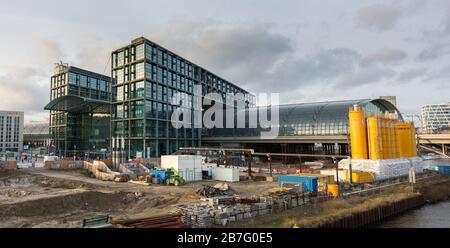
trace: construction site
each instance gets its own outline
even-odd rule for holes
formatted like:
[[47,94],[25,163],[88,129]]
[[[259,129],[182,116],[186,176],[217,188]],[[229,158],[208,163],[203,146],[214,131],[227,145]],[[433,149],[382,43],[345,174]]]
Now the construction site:
[[[122,47],[111,52],[111,77],[62,63],[56,63],[50,86],[50,102],[43,107],[50,112],[48,137],[37,132],[28,144],[45,146],[32,149],[26,145],[18,145],[11,151],[0,153],[0,227],[92,227],[125,228],[148,227],[158,228],[257,227],[357,227],[368,226],[431,202],[448,199],[450,189],[448,143],[441,143],[442,152],[421,146],[414,123],[405,120],[392,98],[361,99],[263,106],[257,106],[253,94],[143,37],[139,37]],[[271,110],[270,130],[276,129],[276,135],[266,138],[267,128],[250,121],[261,117],[262,110]],[[441,162],[431,165],[427,164],[423,151],[436,153]],[[219,113],[227,113],[219,124],[208,127],[201,125],[218,118]],[[223,110],[212,113],[211,98]],[[24,115],[16,116],[18,130]],[[203,119],[196,125],[197,115]],[[19,137],[19,130],[12,134]]]
[[[0,180],[0,227],[81,227],[152,228],[265,227],[356,227],[371,226],[385,219],[428,203],[448,199],[450,192],[449,165],[425,166],[423,159],[417,155],[414,130],[411,123],[400,121],[394,115],[368,116],[356,105],[349,109],[351,156],[338,155],[258,152],[252,149],[241,148],[181,147],[178,154],[148,160],[138,159],[117,163],[110,160],[90,160],[60,159],[56,156],[46,156],[42,163],[34,162],[27,166],[19,166],[13,161],[3,162]],[[285,163],[290,158],[300,159],[300,163]]]

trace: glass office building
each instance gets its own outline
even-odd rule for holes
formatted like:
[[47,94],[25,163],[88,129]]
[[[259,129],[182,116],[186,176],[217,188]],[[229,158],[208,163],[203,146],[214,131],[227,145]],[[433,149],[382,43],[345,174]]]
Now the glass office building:
[[110,143],[110,100],[111,96],[110,77],[61,63],[56,65],[54,74],[51,78],[50,102],[45,107],[46,110],[50,110],[50,125],[49,123],[51,146],[50,150],[56,155],[65,156],[72,156],[75,154],[80,157],[94,157],[102,152],[105,153],[109,151]]
[[450,133],[450,102],[448,103],[434,104],[430,104],[422,106],[421,111],[422,125],[422,129],[423,133],[431,134],[436,133]]
[[[138,155],[146,158],[169,154],[177,151],[179,147],[201,146],[202,140],[202,128],[174,128],[171,122],[172,113],[180,106],[172,99],[177,95],[181,95],[182,107],[189,108],[192,112],[205,111],[197,103],[194,94],[194,86],[202,86],[202,97],[207,93],[214,92],[219,93],[224,97],[226,93],[243,93],[247,106],[254,106],[255,97],[246,91],[185,59],[145,38],[141,37],[134,40],[128,45],[112,52],[112,119],[111,124],[112,130],[111,135],[117,142],[112,147],[121,147],[129,158],[134,158]],[[124,141],[124,146],[120,145]]]

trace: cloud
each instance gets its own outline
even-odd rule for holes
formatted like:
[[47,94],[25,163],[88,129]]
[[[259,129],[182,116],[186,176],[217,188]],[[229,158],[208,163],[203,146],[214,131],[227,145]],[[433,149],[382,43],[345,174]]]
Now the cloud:
[[426,75],[427,69],[425,68],[413,68],[415,69],[410,69],[402,72],[397,75],[397,81],[407,83],[413,81],[414,79],[422,77]]
[[362,68],[347,76],[335,84],[335,88],[358,87],[363,85],[367,85],[377,83],[383,79],[387,79],[391,78],[396,75],[396,72],[392,69],[380,67],[371,67],[367,68]]
[[74,60],[75,62],[75,66],[87,69],[88,70],[102,74],[109,75],[111,74],[110,59],[111,53],[114,49],[114,45],[106,40],[94,35],[86,35],[78,42],[80,43],[78,51],[75,56]]
[[417,60],[422,61],[433,60],[448,54],[450,54],[450,47],[448,43],[434,43],[432,44],[427,46],[421,51],[417,57]]
[[356,23],[358,27],[365,28],[370,28],[379,31],[384,31],[389,30],[394,27],[398,20],[401,15],[400,10],[396,8],[391,6],[381,5],[374,5],[362,8],[358,12],[356,18]]
[[439,80],[442,80],[443,84],[444,85],[448,86],[449,85],[448,82],[450,79],[450,66],[447,65],[432,73],[426,78],[425,77],[424,81],[437,81],[439,84]]
[[35,50],[38,58],[41,62],[46,64],[47,65],[51,65],[54,63],[58,62],[58,61],[66,59],[66,55],[62,50],[60,46],[56,41],[50,40],[46,38],[40,37],[34,37],[32,41],[35,46]]
[[[282,92],[289,93],[307,84],[320,82],[338,76],[354,69],[361,57],[356,51],[348,48],[339,48],[322,49],[300,58],[295,55],[296,49],[291,38],[283,34],[271,32],[272,25],[237,26],[229,27],[213,21],[206,21],[202,23],[192,23],[184,22],[179,25],[172,25],[170,29],[162,32],[156,36],[161,44],[176,52],[180,55],[230,81],[252,92]],[[179,37],[183,37],[183,41],[179,41]]]
[[[222,76],[229,75],[233,75],[234,80],[240,80],[235,83],[243,83],[240,81],[247,81],[255,77],[255,72],[264,73],[274,69],[274,67],[288,55],[293,52],[294,48],[289,38],[281,34],[273,33],[265,26],[260,25],[252,26],[242,26],[233,28],[221,26],[210,22],[201,24],[197,23],[187,24],[182,24],[178,27],[174,27],[167,32],[162,34],[160,39],[165,43],[173,46],[183,56],[203,67],[214,72],[220,71]],[[183,41],[179,41],[177,37],[183,37]],[[175,32],[179,33],[176,35],[171,35]]]
[[2,109],[11,110],[25,111],[25,114],[43,112],[43,106],[49,102],[49,88],[50,88],[48,75],[40,69],[30,67],[20,66],[2,65],[3,73],[0,77],[0,92],[2,92],[2,96],[0,98],[0,105]]
[[375,64],[380,64],[387,65],[387,64],[399,62],[403,60],[408,56],[407,53],[401,50],[397,49],[383,49],[368,55],[362,58],[361,63],[362,66],[367,66]]

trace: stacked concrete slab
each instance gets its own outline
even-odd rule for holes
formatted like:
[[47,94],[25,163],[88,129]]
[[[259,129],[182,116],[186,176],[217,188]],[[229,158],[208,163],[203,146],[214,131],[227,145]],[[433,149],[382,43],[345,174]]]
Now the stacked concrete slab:
[[[241,199],[238,197],[229,197],[230,199],[224,200],[224,197],[217,197],[209,198],[208,202],[197,204],[187,204],[178,206],[178,208],[181,213],[183,222],[187,224],[187,226],[196,228],[209,227],[213,225],[219,225],[224,226],[233,222],[257,217],[276,212],[281,212],[291,208],[294,208],[308,202],[308,198],[301,194],[290,192],[279,192],[273,194],[245,199]],[[237,202],[233,204],[230,204],[230,200]]]

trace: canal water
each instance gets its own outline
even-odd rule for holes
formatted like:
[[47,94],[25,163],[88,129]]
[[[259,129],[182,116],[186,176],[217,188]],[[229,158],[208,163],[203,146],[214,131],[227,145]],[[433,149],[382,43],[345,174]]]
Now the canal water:
[[[388,220],[378,225],[377,227],[384,228],[450,228],[450,199],[448,201],[427,205],[421,208],[413,210],[401,215]],[[425,160],[425,166],[448,165],[450,166],[450,160]]]

